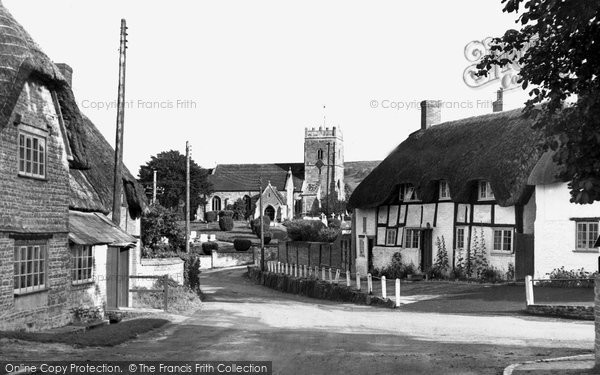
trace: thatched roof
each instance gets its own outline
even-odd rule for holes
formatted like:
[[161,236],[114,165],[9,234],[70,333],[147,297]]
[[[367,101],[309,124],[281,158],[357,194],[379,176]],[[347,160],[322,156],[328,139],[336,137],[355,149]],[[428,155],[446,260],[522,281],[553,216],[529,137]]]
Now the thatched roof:
[[376,207],[387,202],[397,200],[400,184],[409,183],[415,185],[423,202],[433,202],[437,196],[437,181],[447,179],[453,201],[467,203],[476,199],[476,181],[487,180],[491,183],[498,205],[507,206],[526,202],[532,189],[527,184],[527,179],[542,154],[537,147],[542,135],[531,127],[533,121],[526,119],[521,109],[515,110],[468,118],[433,126],[426,130],[420,130],[413,133],[403,142],[360,183],[350,198],[349,205],[355,208],[367,208]]
[[[85,170],[71,170],[70,176],[71,194],[70,209],[82,211],[99,211],[105,213],[111,212],[112,207],[114,165],[114,150],[96,127],[88,118],[84,116],[80,134],[91,160],[90,168]],[[123,172],[123,178],[124,190],[131,215],[135,218],[139,217],[146,205],[144,190],[125,166]]]
[[551,151],[547,151],[541,157],[531,173],[528,180],[528,184],[532,185],[545,184],[550,184],[558,182],[566,182],[557,177],[564,171],[564,167],[559,166],[553,159],[555,152]]
[[[114,151],[92,122],[81,114],[70,86],[54,63],[45,55],[25,30],[12,16],[0,1],[0,130],[7,125],[19,97],[27,80],[34,79],[41,82],[56,94],[73,157],[70,163],[70,208],[79,211],[94,211],[108,213],[112,208],[112,191],[113,183]],[[124,190],[132,217],[138,217],[145,206],[143,190],[125,167],[123,175]]]
[[85,148],[80,138],[77,130],[81,123],[81,117],[69,85],[58,69],[33,40],[21,25],[17,22],[0,1],[0,128],[6,126],[25,84],[28,79],[36,79],[57,93],[64,119],[68,137],[73,155],[73,160],[69,162],[73,168],[87,168],[87,157]]

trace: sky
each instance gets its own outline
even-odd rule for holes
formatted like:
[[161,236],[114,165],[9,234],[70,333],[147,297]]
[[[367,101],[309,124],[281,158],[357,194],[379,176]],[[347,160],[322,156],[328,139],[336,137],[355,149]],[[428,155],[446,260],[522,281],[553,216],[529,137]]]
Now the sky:
[[[499,80],[478,88],[467,87],[462,74],[471,63],[465,58],[465,46],[470,42],[501,35],[508,29],[517,27],[514,15],[503,13],[500,0],[341,1],[223,0],[173,0],[168,2],[151,0],[3,0],[3,4],[27,30],[53,61],[68,63],[73,69],[73,88],[80,110],[94,122],[110,143],[114,145],[116,122],[120,19],[127,19],[128,33],[124,159],[126,165],[136,176],[140,166],[162,151],[178,150],[184,154],[186,140],[192,145],[192,158],[203,167],[213,167],[218,163],[253,163],[298,162],[303,160],[304,128],[339,126],[343,132],[346,161],[383,159],[411,133],[420,127],[419,101],[426,99],[442,100],[442,122],[492,112],[491,105],[500,86]],[[505,92],[505,109],[519,108],[528,96],[519,89]]]

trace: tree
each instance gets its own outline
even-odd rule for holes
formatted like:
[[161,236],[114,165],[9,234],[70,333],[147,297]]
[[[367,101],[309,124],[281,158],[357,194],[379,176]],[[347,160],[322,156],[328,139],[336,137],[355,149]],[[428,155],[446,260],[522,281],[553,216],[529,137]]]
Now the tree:
[[[590,203],[600,199],[600,2],[591,0],[501,0],[504,5],[503,12],[516,13],[524,9],[516,22],[521,24],[520,30],[508,30],[503,37],[493,39],[490,54],[484,57],[478,66],[480,75],[485,75],[496,66],[502,67],[512,63],[521,66],[520,75],[523,89],[532,86],[529,92],[530,98],[525,104],[525,112],[534,119],[534,126],[542,130],[546,138],[541,146],[544,151],[553,150],[554,160],[561,168],[559,177],[569,182],[571,202]],[[567,99],[577,97],[576,103],[567,104]]]
[[[177,151],[172,150],[170,151],[162,152],[153,157],[144,165],[140,167],[139,174],[139,182],[144,185],[147,191],[152,191],[153,181],[153,170],[157,170],[157,199],[164,207],[177,209],[180,202],[185,202],[186,194],[186,157]],[[203,196],[208,194],[212,191],[212,187],[207,178],[208,174],[207,170],[202,168],[192,160],[190,160],[190,213],[192,219],[199,205],[205,203]]]

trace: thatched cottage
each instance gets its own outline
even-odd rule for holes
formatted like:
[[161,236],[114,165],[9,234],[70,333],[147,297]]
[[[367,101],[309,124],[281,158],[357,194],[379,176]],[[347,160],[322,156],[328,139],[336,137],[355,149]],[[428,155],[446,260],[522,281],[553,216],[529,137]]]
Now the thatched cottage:
[[109,308],[128,305],[127,278],[123,278],[136,263],[135,249],[139,234],[139,217],[144,205],[142,191],[129,171],[123,174],[124,193],[121,228],[115,226],[107,215],[112,204],[113,150],[91,122],[79,112],[70,85],[72,70],[65,64],[54,64],[43,52],[0,2],[0,193],[0,324],[0,329],[38,329],[68,323],[73,317],[72,308]]
[[354,209],[354,242],[357,249],[357,270],[363,272],[388,265],[394,252],[402,253],[403,262],[410,262],[424,270],[431,266],[437,254],[437,239],[444,239],[452,268],[459,256],[484,243],[489,264],[503,273],[514,267],[517,279],[531,274],[539,278],[561,265],[595,271],[598,251],[589,240],[598,236],[598,203],[584,207],[570,203],[566,183],[556,180],[554,166],[549,155],[542,155],[537,146],[541,136],[524,116],[521,109],[501,112],[438,124],[440,120],[440,101],[423,101],[421,129],[413,133],[360,183],[348,201]]

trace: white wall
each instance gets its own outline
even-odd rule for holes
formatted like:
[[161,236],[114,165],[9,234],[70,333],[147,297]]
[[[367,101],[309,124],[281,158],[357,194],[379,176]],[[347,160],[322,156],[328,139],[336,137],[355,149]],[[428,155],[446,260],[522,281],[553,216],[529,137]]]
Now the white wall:
[[[362,275],[366,275],[368,271],[368,261],[367,257],[368,251],[368,247],[367,236],[375,236],[377,215],[377,209],[355,209],[354,216],[356,230],[355,231],[353,240],[356,242],[356,271]],[[360,243],[361,237],[364,241],[364,254],[361,255],[360,248]],[[367,226],[366,231],[363,230],[363,218],[367,218]]]
[[577,218],[600,217],[600,202],[589,205],[582,205],[570,203],[570,196],[566,182],[536,186],[535,194],[537,211],[535,223],[535,278],[541,278],[554,269],[563,266],[568,270],[583,268],[587,271],[597,271],[599,253],[596,251],[587,253],[574,251],[576,246],[575,237],[576,233],[575,222],[569,218]]

